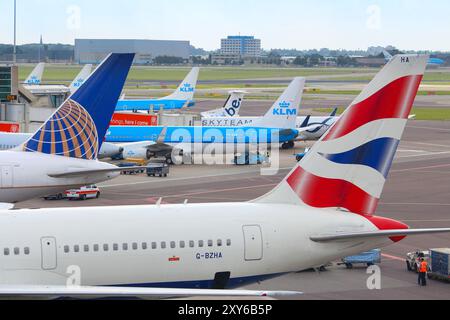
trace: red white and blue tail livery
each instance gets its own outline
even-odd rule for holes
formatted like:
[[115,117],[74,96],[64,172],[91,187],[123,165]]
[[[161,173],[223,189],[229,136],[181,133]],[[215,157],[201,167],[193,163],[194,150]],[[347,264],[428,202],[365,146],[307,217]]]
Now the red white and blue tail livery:
[[365,216],[381,229],[391,228],[404,229],[408,227],[403,224],[374,217],[388,174],[408,120],[409,115],[426,67],[428,57],[417,55],[399,55],[394,57],[361,93],[338,120],[283,182],[269,195],[259,200],[264,202],[273,200],[275,194],[277,198],[282,197],[286,202],[304,205],[314,208],[334,208]]

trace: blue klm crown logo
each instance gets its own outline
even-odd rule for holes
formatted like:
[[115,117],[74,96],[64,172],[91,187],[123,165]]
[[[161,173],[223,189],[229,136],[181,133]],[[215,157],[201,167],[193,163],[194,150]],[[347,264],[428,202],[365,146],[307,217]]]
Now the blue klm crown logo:
[[195,89],[191,84],[187,83],[185,83],[180,89],[181,92],[188,93],[194,92],[194,88]]
[[74,84],[73,86],[77,88],[81,87],[82,83],[83,85],[84,79],[80,78],[81,79],[77,79],[77,80]]
[[280,116],[296,116],[297,114],[297,110],[295,109],[290,109],[291,105],[291,103],[284,101],[283,101],[279,103],[279,108],[277,109],[276,107],[273,111],[273,115]]
[[28,80],[27,84],[40,84],[40,80],[36,78],[38,77],[34,76],[33,76],[29,79],[31,80]]

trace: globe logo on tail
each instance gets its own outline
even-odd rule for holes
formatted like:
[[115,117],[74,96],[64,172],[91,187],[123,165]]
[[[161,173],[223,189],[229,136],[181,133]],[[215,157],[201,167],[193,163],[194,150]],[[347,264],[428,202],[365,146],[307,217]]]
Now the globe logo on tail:
[[98,133],[93,119],[83,106],[72,100],[68,100],[44,125],[29,141],[24,144],[23,149],[27,152],[35,152],[81,159],[90,160],[97,159],[99,146]]

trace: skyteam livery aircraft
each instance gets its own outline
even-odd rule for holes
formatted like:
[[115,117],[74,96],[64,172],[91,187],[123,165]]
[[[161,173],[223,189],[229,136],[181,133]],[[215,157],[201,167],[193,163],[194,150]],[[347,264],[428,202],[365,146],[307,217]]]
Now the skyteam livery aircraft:
[[[278,115],[276,110],[273,105],[272,107],[264,117],[241,117],[239,114],[243,99],[243,95],[240,91],[232,92],[223,109],[202,113],[202,127],[234,127],[257,126],[262,122],[263,123],[270,124],[270,117],[275,117]],[[306,116],[296,117],[293,128],[299,129],[301,131],[296,140],[301,141],[315,141],[321,138],[330,127],[340,118],[336,116],[338,110],[334,109],[330,116],[326,117]],[[302,94],[303,92],[303,88],[298,88]],[[294,147],[293,142],[289,146],[290,148]],[[306,130],[303,129],[306,127],[311,127]],[[237,95],[242,94],[242,98]]]
[[[333,127],[275,189],[265,196],[250,202],[114,207],[78,208],[6,211],[0,212],[0,296],[7,298],[37,297],[42,298],[70,297],[79,298],[102,297],[128,297],[161,298],[194,296],[253,295],[265,293],[237,292],[210,289],[234,288],[284,274],[323,265],[329,262],[376,248],[384,247],[411,235],[450,232],[450,229],[410,229],[403,223],[374,215],[392,162],[407,122],[408,117],[428,60],[428,56],[403,55],[394,57],[357,98]],[[296,293],[286,292],[277,294],[291,295]]]
[[[290,145],[296,138],[300,132],[313,129],[315,127],[307,127],[300,129],[294,129],[300,103],[305,82],[305,78],[296,78],[272,107],[266,115],[249,126],[233,127],[197,127],[193,126],[187,127],[111,126],[106,135],[106,141],[113,143],[123,143],[161,140],[147,148],[150,153],[156,154],[163,150],[175,150],[181,154],[189,154],[206,149],[210,150],[214,149],[216,154],[235,153],[239,150],[247,150],[250,145],[258,145],[263,144]],[[166,159],[170,160],[170,156],[166,155]]]
[[27,78],[24,83],[24,84],[29,85],[40,85],[42,81],[42,77],[44,72],[45,67],[45,63],[39,63],[34,69],[31,73]]
[[140,100],[127,100],[123,99],[119,100],[116,109],[117,112],[126,111],[160,111],[161,109],[168,110],[181,109],[187,107],[192,107],[195,105],[194,96],[200,68],[194,67],[174,93],[169,96],[160,99]]
[[135,54],[111,54],[96,70],[76,92],[70,96],[40,129],[22,145],[10,151],[1,151],[0,156],[2,160],[0,164],[1,183],[0,190],[0,202],[7,202],[11,203],[59,192],[71,187],[77,187],[97,183],[117,177],[123,169],[97,160],[105,135],[113,114],[116,103],[121,92]]
[[239,114],[240,109],[244,99],[244,97],[247,92],[238,90],[233,90],[235,91],[230,91],[230,94],[224,105],[221,109],[218,109],[201,113],[202,119],[218,118],[216,117],[230,118],[234,117]]

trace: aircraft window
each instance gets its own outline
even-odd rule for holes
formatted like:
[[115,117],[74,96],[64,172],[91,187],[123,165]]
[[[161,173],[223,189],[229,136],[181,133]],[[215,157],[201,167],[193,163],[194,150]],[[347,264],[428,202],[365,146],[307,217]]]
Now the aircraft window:
[[166,249],[166,242],[162,242],[161,245],[161,249]]
[[4,254],[5,256],[9,256],[10,254],[10,250],[7,248],[4,249]]
[[119,245],[117,244],[113,244],[113,249],[114,251],[118,251],[119,249]]
[[104,244],[103,246],[103,250],[106,252],[109,251],[109,245],[108,244]]
[[222,240],[218,239],[220,240],[217,240],[217,246],[220,247],[223,245],[223,244]]
[[122,247],[123,251],[128,251],[128,244],[127,243],[123,243]]
[[65,253],[69,253],[70,251],[70,247],[66,245],[65,247],[64,245],[64,251]]
[[24,250],[25,255],[29,255],[30,253],[30,248],[29,247],[25,247]]
[[143,242],[145,243],[142,243],[142,248],[143,250],[147,250],[148,248],[148,247],[147,243]]
[[177,248],[176,247],[176,242],[172,241],[170,244],[170,247],[173,249]]
[[84,245],[84,252],[89,252],[89,245]]
[[208,240],[208,247],[212,247],[213,245],[213,240]]
[[189,246],[190,248],[194,248],[195,246],[195,242],[193,241],[189,241]]
[[77,253],[80,251],[80,247],[77,245],[75,245],[74,248],[74,252]]
[[99,246],[100,245],[96,244],[94,246],[94,252],[98,252],[99,250]]
[[198,245],[201,249],[204,245],[204,242],[205,241],[201,240],[198,242]]
[[180,248],[185,248],[186,246],[185,241],[180,241]]
[[227,246],[231,246],[231,241],[229,238],[227,241]]
[[133,243],[132,246],[133,250],[137,250],[138,248],[138,244],[137,243]]

